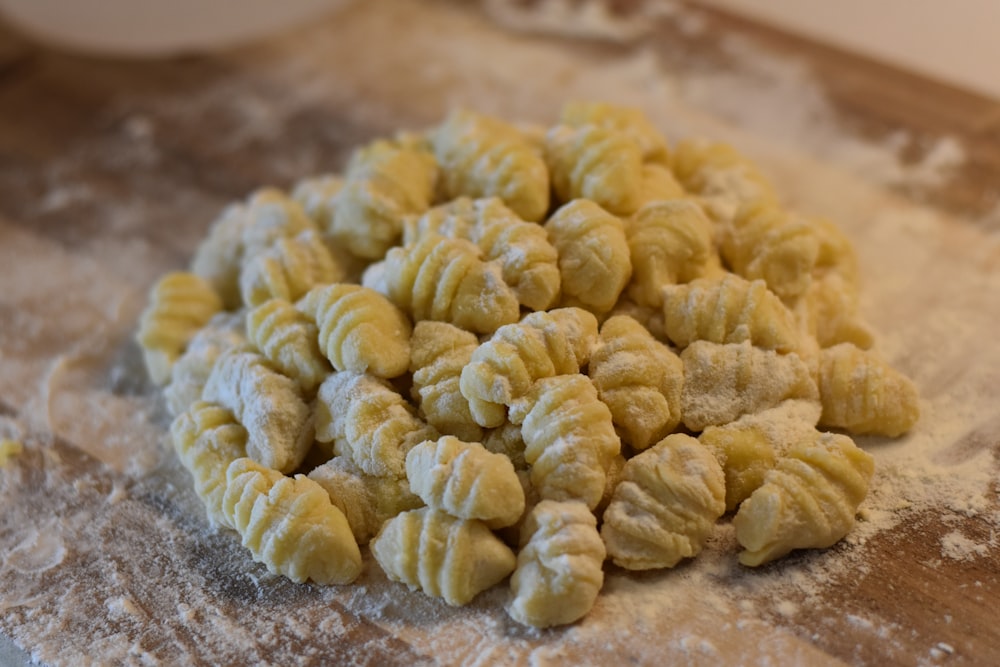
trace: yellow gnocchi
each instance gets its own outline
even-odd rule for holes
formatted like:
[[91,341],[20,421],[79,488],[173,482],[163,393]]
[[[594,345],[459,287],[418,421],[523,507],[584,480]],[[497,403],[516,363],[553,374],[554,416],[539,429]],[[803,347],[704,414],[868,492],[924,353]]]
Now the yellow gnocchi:
[[510,459],[501,454],[492,453],[479,443],[466,443],[452,436],[444,436],[436,441],[426,441],[417,445],[408,452],[406,458],[406,474],[411,490],[429,506],[459,518],[483,520],[492,529],[511,525],[521,517],[525,508],[525,499],[522,488]]
[[173,365],[182,354],[189,342],[196,334],[223,306],[221,299],[209,283],[195,274],[184,272],[171,272],[160,279],[151,290],[148,304],[141,316],[136,339],[142,349],[146,367],[152,380],[159,385],[166,384],[170,379]]
[[637,321],[627,316],[616,316],[608,319],[601,327],[599,341],[591,356],[588,371],[600,398],[610,409],[615,426],[624,441],[637,450],[641,450],[660,440],[676,428],[681,418],[681,396],[683,384],[683,364],[677,355],[657,340]]
[[318,342],[318,328],[309,318],[290,303],[281,299],[271,299],[248,312],[246,322],[248,340],[283,374],[297,382],[305,394],[311,394],[315,389],[332,371],[330,363],[320,350]]
[[919,402],[916,388],[912,381],[894,369],[873,352],[862,350],[848,343],[842,343],[821,351],[818,384],[823,410],[819,422],[821,426],[845,429],[856,434],[873,434],[896,437],[911,429],[919,417]]
[[215,402],[230,410],[248,431],[247,454],[255,461],[281,472],[290,472],[300,465],[313,441],[313,427],[309,408],[303,400],[298,385],[292,380],[276,371],[264,357],[250,350],[235,348],[224,353],[217,359],[207,380],[202,395],[203,400]]
[[243,546],[249,549],[255,561],[264,564],[270,572],[283,575],[298,584],[310,580],[320,584],[347,584],[355,580],[362,570],[361,553],[343,513],[332,504],[326,490],[302,474],[291,478],[261,465],[248,458],[240,458],[232,462],[227,469],[223,509],[229,522],[241,536]]
[[422,508],[401,513],[385,523],[380,531],[370,544],[371,553],[390,579],[404,583],[412,589],[418,588],[428,595],[442,598],[450,605],[465,605],[479,593],[491,587],[507,577],[515,567],[516,556],[482,521],[457,518],[431,508]]
[[624,223],[594,202],[586,199],[577,199],[561,207],[545,222],[545,229],[558,252],[562,287],[562,305],[583,307],[599,315],[611,310],[631,277],[632,267]]
[[605,491],[608,471],[615,456],[620,453],[621,443],[614,429],[611,413],[606,405],[600,401],[593,383],[583,374],[555,376],[538,380],[526,395],[512,406],[510,416],[511,422],[521,425],[525,448],[524,457],[529,466],[531,483],[542,498],[557,500],[580,500],[591,510],[598,505]]
[[709,451],[693,438],[683,434],[673,434],[626,462],[610,502],[604,513],[601,534],[610,557],[615,564],[628,569],[639,570],[673,567],[683,559],[695,556],[701,551],[717,520],[725,512],[725,476],[719,464]]
[[516,622],[535,627],[548,627],[567,624],[579,620],[593,607],[604,581],[602,566],[607,552],[596,526],[596,519],[582,502],[543,500],[532,509],[522,527],[521,546],[510,583],[512,598],[507,608],[508,613]]
[[777,462],[776,467],[765,475],[764,482],[741,505],[733,521],[737,540],[744,549],[739,556],[740,562],[749,566],[758,566],[782,556],[796,549],[830,547],[844,537],[854,525],[856,512],[867,493],[874,466],[872,456],[860,449],[848,436],[817,432],[814,437],[797,443]]
[[250,258],[243,264],[240,275],[240,288],[244,305],[254,307],[274,298],[295,302],[315,286],[337,282],[345,278],[345,272],[335,261],[316,230],[308,230],[294,237],[277,239],[273,245]]
[[565,203],[577,199],[588,199],[614,215],[630,215],[640,206],[642,194],[643,172],[642,151],[638,143],[627,134],[595,125],[584,125],[577,127],[561,125],[551,129],[545,137],[545,158],[551,173],[553,190],[559,202]]
[[247,430],[238,423],[231,412],[220,406],[212,403],[197,401],[174,419],[170,427],[171,441],[180,461],[192,476],[195,492],[203,502],[210,522],[230,528],[234,527],[224,511],[223,501],[226,490],[226,470],[233,461],[246,456]]
[[324,443],[333,443],[334,453],[347,457],[366,474],[402,478],[405,473],[405,458],[410,449],[424,440],[437,438],[438,432],[417,417],[415,410],[385,381],[370,375],[346,372],[330,375],[319,388],[316,405],[315,439]]
[[466,441],[479,442],[483,435],[483,428],[474,420],[468,400],[461,394],[460,381],[462,371],[470,361],[479,344],[475,335],[445,322],[421,321],[414,327],[411,342],[411,369],[413,385],[412,394],[424,419],[442,433],[454,435]]
[[498,427],[505,421],[505,407],[526,393],[537,379],[561,374],[578,373],[581,367],[587,363],[597,338],[598,327],[596,317],[577,307],[527,314],[520,322],[502,327],[488,340],[475,350],[470,361],[461,372],[460,389],[469,402],[471,412],[477,423],[485,427]]
[[532,222],[541,221],[549,207],[549,174],[540,151],[515,127],[495,118],[465,110],[456,110],[431,134],[434,151],[442,170],[442,191],[449,200],[460,196],[477,197],[498,197],[522,219]]

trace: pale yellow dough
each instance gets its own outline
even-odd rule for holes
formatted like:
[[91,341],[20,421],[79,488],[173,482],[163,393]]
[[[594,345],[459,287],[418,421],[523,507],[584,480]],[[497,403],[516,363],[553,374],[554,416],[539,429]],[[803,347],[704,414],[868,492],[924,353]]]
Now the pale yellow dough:
[[466,443],[452,436],[444,436],[435,441],[429,440],[419,444],[409,451],[406,457],[406,474],[411,490],[429,506],[459,518],[483,520],[492,529],[511,525],[521,517],[525,508],[525,497],[512,463],[505,455],[490,452],[481,443]]
[[608,312],[614,306],[633,273],[624,224],[621,219],[611,214],[592,201],[585,199],[577,199],[563,206],[552,215],[545,224],[545,229],[558,252],[562,286],[562,305],[583,307],[598,315]]
[[507,608],[509,615],[517,622],[534,627],[548,627],[573,623],[590,611],[604,582],[602,564],[606,556],[606,550],[596,526],[596,518],[581,502],[542,500],[531,511],[522,527],[521,548],[517,556],[517,566],[511,578],[512,599]]
[[240,287],[243,303],[252,308],[274,298],[295,302],[314,287],[343,280],[347,273],[336,262],[317,231],[309,229],[294,237],[277,239],[271,246],[244,261],[240,276]]
[[551,173],[553,190],[559,202],[564,203],[581,198],[590,200],[615,215],[631,215],[643,201],[643,167],[642,152],[637,142],[627,134],[595,125],[570,126],[560,125],[551,129],[545,137],[545,157]]
[[332,504],[326,490],[302,474],[291,478],[256,463],[247,457],[232,461],[227,470],[223,510],[229,522],[241,536],[243,546],[249,549],[255,561],[262,563],[273,573],[283,575],[298,583],[310,580],[320,584],[347,584],[355,580],[361,571],[361,555],[344,514]]
[[170,383],[163,389],[169,414],[176,416],[183,412],[193,403],[201,398],[204,386],[215,362],[222,353],[230,349],[246,345],[245,328],[245,314],[241,311],[236,313],[224,312],[218,313],[190,339],[183,354],[172,366]]
[[312,394],[316,388],[333,370],[329,362],[319,348],[318,339],[319,330],[312,320],[290,303],[281,299],[271,299],[254,308],[248,313],[246,322],[248,340],[283,374],[297,382],[304,394]]
[[480,521],[455,518],[443,512],[429,508],[404,512],[386,522],[379,533],[370,543],[371,553],[390,579],[404,583],[412,589],[420,589],[428,595],[442,598],[450,605],[465,605],[479,593],[506,578],[515,567],[516,558],[513,552]]
[[149,302],[141,316],[136,339],[142,349],[146,367],[151,379],[158,385],[165,385],[170,379],[173,365],[183,353],[189,342],[197,333],[223,306],[221,299],[209,283],[195,274],[186,272],[171,272],[162,277],[150,291]]
[[601,399],[610,409],[615,427],[624,441],[637,450],[641,450],[660,440],[676,428],[681,418],[681,396],[683,384],[683,364],[677,355],[665,345],[659,342],[637,321],[627,316],[613,316],[602,325],[598,344],[591,356],[588,371]]
[[615,564],[628,569],[639,570],[673,567],[683,559],[695,556],[701,551],[717,520],[725,510],[725,479],[723,471],[712,454],[695,439],[683,434],[673,434],[626,462],[610,503],[604,513],[601,534],[610,557]]
[[226,470],[233,461],[246,456],[247,430],[236,421],[232,413],[219,405],[198,400],[174,419],[170,427],[172,442],[179,459],[193,478],[195,492],[205,505],[206,513],[211,523],[233,528],[231,521],[224,510],[223,501],[226,490]]
[[411,340],[411,359],[410,368],[413,384],[412,395],[417,403],[423,418],[442,433],[454,435],[466,441],[479,442],[483,436],[483,429],[474,419],[467,399],[461,394],[460,379],[463,368],[468,364],[480,343],[474,334],[444,322],[420,321],[414,328]]
[[738,542],[746,549],[738,556],[744,565],[757,566],[778,558],[795,549],[829,547],[844,537],[854,525],[857,509],[867,493],[874,466],[873,457],[859,449],[848,436],[816,432],[812,438],[799,441],[778,461],[776,467],[765,475],[764,483],[743,502],[733,521]]
[[573,127],[593,125],[625,134],[639,146],[643,160],[658,166],[670,164],[670,157],[666,139],[641,110],[637,108],[602,102],[572,101],[563,106],[559,120],[562,124]]

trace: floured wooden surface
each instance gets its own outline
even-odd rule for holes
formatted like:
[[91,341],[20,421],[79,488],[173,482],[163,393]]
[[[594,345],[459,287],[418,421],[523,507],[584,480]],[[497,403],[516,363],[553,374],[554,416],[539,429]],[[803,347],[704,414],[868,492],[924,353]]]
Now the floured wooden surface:
[[[620,30],[614,40],[579,41],[505,31],[473,11],[450,4],[395,1],[355,6],[327,21],[242,52],[172,63],[124,65],[32,52],[7,64],[0,86],[0,414],[0,438],[18,438],[26,448],[0,469],[0,630],[39,660],[53,664],[121,663],[512,664],[719,664],[823,664],[827,663],[986,664],[1000,649],[994,602],[1000,595],[1000,502],[997,498],[1000,376],[1000,216],[941,214],[905,199],[885,186],[947,185],[948,171],[961,165],[966,147],[943,139],[917,165],[902,165],[892,142],[869,143],[843,129],[808,71],[725,34],[719,44],[744,64],[737,70],[692,56],[688,68],[676,69],[676,46]],[[877,473],[857,530],[831,551],[799,554],[755,572],[738,566],[732,526],[722,522],[705,553],[672,571],[631,575],[608,565],[606,587],[590,615],[573,627],[539,633],[507,619],[502,586],[460,610],[388,582],[370,557],[357,584],[340,588],[296,586],[253,563],[232,534],[211,531],[187,477],[165,442],[167,418],[131,338],[149,285],[164,271],[182,266],[223,204],[262,184],[286,185],[302,175],[340,168],[350,148],[376,135],[437,122],[452,106],[463,105],[512,119],[549,122],[569,98],[602,99],[641,106],[672,140],[695,134],[730,141],[760,162],[790,204],[840,222],[858,247],[864,279],[863,305],[887,358],[917,381],[923,398],[921,423],[899,441],[859,440],[876,458]],[[704,18],[678,9],[671,39],[704,39]]]

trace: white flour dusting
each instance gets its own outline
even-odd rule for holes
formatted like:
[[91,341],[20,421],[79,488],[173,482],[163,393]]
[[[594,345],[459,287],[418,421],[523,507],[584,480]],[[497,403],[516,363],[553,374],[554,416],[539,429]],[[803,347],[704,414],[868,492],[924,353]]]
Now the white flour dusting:
[[[732,525],[723,520],[703,554],[669,572],[629,574],[609,566],[606,587],[591,614],[576,626],[547,632],[523,628],[505,617],[505,590],[493,589],[460,610],[388,582],[370,558],[357,585],[341,588],[297,587],[253,564],[230,533],[213,533],[182,469],[163,443],[166,420],[130,340],[146,286],[165,270],[182,265],[210,219],[217,198],[187,184],[173,199],[144,202],[125,192],[103,191],[79,180],[96,148],[83,146],[47,168],[35,216],[90,216],[110,221],[71,253],[56,239],[0,219],[0,263],[13,269],[0,294],[0,437],[18,438],[26,449],[0,471],[0,582],[0,629],[40,660],[54,664],[305,663],[346,664],[664,664],[835,664],[826,635],[846,630],[877,643],[883,655],[905,663],[915,642],[926,665],[970,650],[951,622],[940,622],[940,635],[916,637],[905,622],[851,599],[857,581],[879,583],[880,563],[913,525],[920,526],[927,550],[914,557],[931,573],[997,558],[1000,353],[995,330],[1000,318],[1000,282],[1000,222],[976,224],[911,204],[883,186],[940,187],[964,160],[964,148],[945,136],[915,165],[903,165],[904,133],[872,145],[842,128],[817,82],[801,64],[763,52],[747,40],[727,38],[721,47],[742,64],[734,74],[694,62],[683,70],[668,68],[652,44],[610,53],[578,44],[502,31],[457,5],[392,0],[358,6],[330,21],[233,59],[229,77],[190,96],[159,99],[152,108],[129,110],[103,167],[155,177],[169,156],[160,138],[221,108],[241,119],[239,130],[218,139],[230,154],[275,141],[294,130],[296,116],[317,109],[337,109],[342,123],[369,135],[436,122],[451,106],[468,106],[508,118],[550,123],[566,98],[603,99],[641,107],[673,139],[697,135],[729,141],[760,163],[790,205],[837,220],[857,245],[865,283],[862,308],[877,332],[880,351],[922,389],[922,419],[913,433],[898,440],[858,439],[876,458],[876,475],[856,528],[841,545],[752,572],[738,566]],[[291,180],[305,169],[338,168],[305,148],[269,157],[273,174]],[[142,237],[151,220],[196,215],[162,245]],[[996,581],[963,591],[972,601],[996,593]],[[698,14],[674,7],[672,13],[700,31]],[[546,12],[567,11],[570,3],[550,3]],[[863,656],[846,653],[843,662],[864,662]],[[601,19],[584,20],[591,34]]]

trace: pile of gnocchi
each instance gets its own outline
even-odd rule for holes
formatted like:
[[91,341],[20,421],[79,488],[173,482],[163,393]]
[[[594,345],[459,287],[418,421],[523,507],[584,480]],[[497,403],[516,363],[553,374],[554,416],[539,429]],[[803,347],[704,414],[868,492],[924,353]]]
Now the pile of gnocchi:
[[670,567],[700,552],[721,517],[730,514],[744,566],[759,566],[798,549],[830,547],[850,531],[873,474],[873,460],[848,434],[902,435],[918,420],[918,396],[913,383],[882,360],[858,311],[858,266],[851,243],[833,223],[786,210],[758,168],[727,145],[697,141],[669,144],[641,111],[602,103],[569,103],[552,129],[518,125],[466,110],[453,111],[438,127],[375,141],[354,151],[343,173],[302,180],[288,192],[266,188],[225,209],[196,251],[189,270],[167,274],[154,287],[136,333],[151,379],[164,388],[172,442],[212,523],[235,532],[255,560],[296,582],[346,585],[361,574],[365,545],[389,578],[458,606],[509,578],[508,615],[524,625],[543,627],[572,623],[590,611],[603,584],[605,560],[631,571]]

